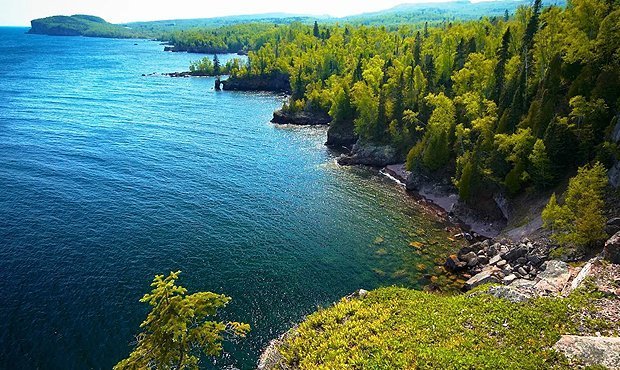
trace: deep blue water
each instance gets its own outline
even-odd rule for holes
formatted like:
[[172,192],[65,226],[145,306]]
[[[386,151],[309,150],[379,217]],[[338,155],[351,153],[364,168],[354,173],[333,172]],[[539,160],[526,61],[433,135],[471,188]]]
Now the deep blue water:
[[420,287],[423,273],[422,258],[408,246],[410,240],[446,239],[438,222],[430,221],[401,189],[372,170],[339,167],[334,162],[334,154],[324,147],[325,129],[277,127],[269,123],[272,111],[282,103],[282,97],[269,94],[214,92],[212,78],[142,77],[144,73],[186,70],[197,55],[164,52],[158,42],[24,35],[25,29],[0,28],[0,368],[33,369],[107,369],[129,353],[131,340],[147,310],[139,301],[155,274],[182,269],[181,283],[191,291],[212,290],[234,298],[221,317],[251,323],[252,331],[247,339],[226,346],[226,353],[216,361],[216,367],[252,368],[262,347],[311,311],[357,289],[394,284]]

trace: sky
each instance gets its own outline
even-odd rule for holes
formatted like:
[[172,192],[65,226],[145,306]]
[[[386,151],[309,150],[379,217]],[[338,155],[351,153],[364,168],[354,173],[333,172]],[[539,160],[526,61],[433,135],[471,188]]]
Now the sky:
[[99,16],[112,23],[189,18],[204,18],[231,15],[254,14],[274,12],[281,12],[298,14],[344,16],[387,9],[403,3],[424,2],[438,2],[447,0],[288,0],[284,1],[270,0],[116,0],[0,0],[0,25],[9,26],[29,26],[30,20],[55,15],[89,14]]

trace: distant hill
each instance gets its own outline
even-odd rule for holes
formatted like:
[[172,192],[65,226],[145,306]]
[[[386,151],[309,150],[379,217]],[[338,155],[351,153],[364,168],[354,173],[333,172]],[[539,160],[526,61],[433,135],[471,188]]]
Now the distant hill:
[[283,13],[263,13],[265,14],[225,16],[221,17],[189,19],[169,20],[138,22],[130,22],[123,25],[139,32],[164,32],[207,27],[219,27],[245,23],[259,23],[288,24],[295,22],[310,23],[316,20],[325,20],[331,18],[328,16],[313,16]]
[[[116,38],[163,38],[162,36],[171,32],[196,28],[213,28],[248,23],[289,24],[293,22],[310,23],[317,21],[324,23],[348,23],[352,24],[396,26],[403,24],[414,24],[424,22],[434,23],[438,22],[477,19],[483,16],[501,16],[507,11],[512,14],[519,6],[530,5],[531,0],[505,0],[474,2],[462,0],[452,2],[403,4],[381,11],[339,18],[327,16],[313,16],[283,13],[272,13],[205,18],[140,22],[132,22],[119,25],[109,23],[99,17],[87,15],[55,16],[32,20],[32,27],[29,33],[50,35],[103,37]],[[544,5],[565,5],[565,0],[543,0]]]
[[86,36],[95,37],[124,38],[141,37],[136,32],[121,25],[112,24],[107,22],[102,18],[90,15],[73,15],[71,16],[54,16],[32,20],[31,23],[31,28],[27,33],[63,36]]
[[[467,20],[478,19],[484,16],[501,16],[507,11],[512,14],[520,6],[525,6],[530,5],[534,1],[526,0],[506,0],[471,2],[466,0],[458,0],[458,1],[435,3],[409,3],[398,5],[392,8],[376,12],[350,16],[338,19],[339,22],[344,23],[371,25],[398,25],[408,23],[430,22],[428,23],[439,22],[449,20]],[[564,6],[566,0],[543,0],[544,5],[555,5]]]

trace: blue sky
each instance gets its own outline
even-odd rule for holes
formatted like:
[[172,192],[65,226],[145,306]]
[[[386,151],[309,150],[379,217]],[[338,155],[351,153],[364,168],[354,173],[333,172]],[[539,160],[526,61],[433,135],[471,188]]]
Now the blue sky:
[[382,0],[378,1],[350,0],[289,0],[285,1],[267,0],[165,0],[14,0],[0,0],[0,25],[21,26],[28,26],[31,19],[54,15],[89,14],[100,16],[112,23],[169,19],[217,17],[227,15],[252,14],[271,12],[281,12],[303,14],[343,16],[386,9],[402,3],[425,2],[437,2],[443,0]]

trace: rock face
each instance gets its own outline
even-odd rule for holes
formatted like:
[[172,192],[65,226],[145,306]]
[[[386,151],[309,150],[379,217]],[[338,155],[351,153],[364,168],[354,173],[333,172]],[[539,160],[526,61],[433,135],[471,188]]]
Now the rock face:
[[253,76],[237,78],[230,78],[222,82],[223,88],[224,90],[237,91],[258,91],[279,92],[290,93],[290,80],[288,75],[281,73],[275,72],[267,76]]
[[608,172],[609,183],[615,188],[616,188],[620,187],[620,161],[619,161],[615,163],[615,164]]
[[290,370],[290,367],[285,364],[284,359],[282,355],[279,350],[279,348],[294,332],[296,327],[294,327],[286,332],[278,338],[271,341],[267,347],[262,352],[257,365],[257,370]]
[[563,335],[559,341],[553,347],[555,350],[560,352],[570,359],[576,360],[586,365],[601,365],[611,369],[620,369],[620,338],[616,337],[599,337],[585,336]]
[[571,276],[570,272],[566,263],[562,261],[552,260],[547,263],[545,270],[537,276],[541,279],[535,286],[536,290],[551,293],[559,293],[563,291],[567,284]]
[[365,143],[361,143],[358,141],[353,147],[350,154],[345,154],[339,157],[336,161],[341,165],[366,165],[370,166],[381,167],[402,162],[402,158],[392,146],[383,146]]
[[325,125],[330,123],[332,119],[327,113],[319,111],[314,111],[288,112],[284,111],[280,109],[281,110],[276,110],[273,114],[272,123],[281,124],[308,125]]
[[606,241],[603,253],[604,258],[609,261],[615,264],[620,264],[620,230],[610,238]]
[[336,124],[332,123],[329,128],[327,132],[327,140],[325,145],[335,147],[349,147],[357,142],[358,138],[354,131],[354,125],[352,121],[350,122],[343,122]]
[[616,217],[611,219],[607,221],[605,228],[605,232],[610,236],[612,236],[617,233],[620,229],[620,217]]

